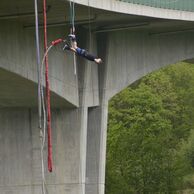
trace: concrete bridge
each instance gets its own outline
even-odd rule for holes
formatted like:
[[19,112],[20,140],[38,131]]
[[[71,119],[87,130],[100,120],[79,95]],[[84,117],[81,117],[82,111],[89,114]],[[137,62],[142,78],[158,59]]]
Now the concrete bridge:
[[[76,31],[80,47],[86,48],[91,52],[98,53],[105,63],[98,65],[77,57],[77,75],[74,74],[73,55],[69,52],[63,52],[59,45],[49,53],[49,68],[51,84],[52,122],[53,149],[54,167],[53,173],[46,173],[46,179],[48,194],[104,194],[105,184],[106,132],[107,124],[108,100],[131,83],[145,75],[166,65],[193,58],[194,54],[194,0],[167,0],[163,1],[151,0],[127,0],[123,1],[115,0],[75,0],[76,6]],[[34,4],[33,0],[0,0],[0,7],[0,127],[0,194],[41,194],[41,165],[37,107],[37,69],[35,43]],[[48,0],[48,28],[49,42],[60,37],[66,36],[69,31],[69,2],[62,0]],[[39,4],[40,12],[40,30],[43,34],[41,10],[43,4],[40,0]],[[44,40],[41,36],[41,46]]]

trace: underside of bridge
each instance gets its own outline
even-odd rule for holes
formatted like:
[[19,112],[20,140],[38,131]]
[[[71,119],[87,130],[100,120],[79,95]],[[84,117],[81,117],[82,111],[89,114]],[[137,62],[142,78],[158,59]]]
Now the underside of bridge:
[[[80,4],[83,0],[79,4],[75,4],[75,15],[76,33],[79,46],[99,55],[103,60],[102,64],[98,65],[77,56],[77,75],[74,74],[73,54],[62,50],[62,46],[55,47],[49,54],[49,75],[51,86],[52,125],[53,158],[54,164],[53,173],[47,173],[47,149],[45,145],[45,154],[46,187],[49,194],[104,194],[105,180],[106,136],[108,105],[108,100],[126,86],[150,72],[172,63],[193,58],[194,49],[193,22],[189,21],[182,21],[113,12],[88,6],[94,2],[88,1],[87,7]],[[34,4],[34,0],[0,0],[0,7],[0,89],[0,194],[41,194],[42,177],[41,172],[40,141],[39,136],[37,106],[37,83],[38,77],[36,59]],[[58,38],[63,38],[68,35],[70,26],[69,11],[69,2],[62,0],[47,0],[48,36],[49,42]],[[38,1],[39,12],[41,55],[43,55],[43,23],[42,2]]]
[[[2,69],[0,69],[0,89],[1,93],[0,98],[0,108],[11,107],[28,107],[37,108],[38,101],[37,98],[37,84],[16,74],[10,72]],[[51,106],[54,108],[61,108],[65,107],[68,108],[73,108],[74,106],[69,103],[64,99],[59,96],[53,92],[51,94]]]
[[[78,32],[80,26],[87,29],[90,27],[92,32],[98,32],[105,31],[126,29],[130,30],[141,29],[147,30],[151,33],[157,33],[169,31],[184,30],[193,30],[192,22],[171,20],[149,17],[119,13],[103,10],[92,8],[90,8],[90,1],[88,1],[88,6],[86,6],[75,4],[75,24]],[[35,28],[34,19],[34,2],[32,1],[21,0],[17,1],[5,0],[0,1],[0,21],[11,21],[18,22],[22,23],[23,27],[27,29],[31,28]],[[69,17],[69,2],[64,0],[60,0],[56,1],[52,0],[48,0],[47,3],[48,28],[52,28],[57,27],[62,25],[65,30],[65,28],[69,29],[70,24]],[[43,27],[43,22],[42,3],[43,2],[39,1],[39,10],[40,24],[40,28]],[[64,34],[65,37],[67,34]]]

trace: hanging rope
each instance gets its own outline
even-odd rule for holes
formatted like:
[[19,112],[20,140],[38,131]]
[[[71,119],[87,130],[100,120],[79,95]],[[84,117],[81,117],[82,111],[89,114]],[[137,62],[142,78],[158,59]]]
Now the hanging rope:
[[[62,39],[58,39],[54,41],[53,40],[50,46],[47,49],[44,54],[40,68],[40,81],[41,85],[40,89],[41,93],[41,97],[43,114],[43,131],[41,128],[40,132],[41,148],[41,157],[42,163],[41,161],[42,173],[42,193],[45,194],[46,188],[47,190],[46,186],[44,166],[44,153],[45,139],[46,135],[47,117],[46,107],[44,91],[44,87],[42,83],[43,83],[43,75],[45,74],[44,65],[44,64],[49,52],[52,48],[52,47],[57,45],[63,42],[65,42],[67,41]],[[49,160],[48,161],[49,163]]]
[[[75,4],[74,0],[72,2],[71,0],[69,1],[70,5],[70,26],[71,24],[70,30],[70,34],[75,34]],[[75,53],[73,54],[74,68],[74,72],[75,76],[77,74],[77,70],[76,57]]]
[[46,185],[45,187],[46,183],[45,181],[44,162],[44,151],[46,135],[47,118],[46,106],[45,99],[44,91],[44,87],[42,83],[43,83],[43,77],[44,71],[43,71],[45,60],[46,56],[47,58],[48,53],[51,48],[50,46],[45,53],[42,61],[41,68],[41,97],[42,102],[43,118],[43,130],[40,130],[41,147],[41,152],[42,162],[41,166],[42,164],[42,169],[43,185],[43,189],[45,193]]
[[38,106],[39,122],[39,128],[41,128],[41,118],[42,116],[41,105],[42,107],[41,102],[41,90],[40,75],[40,64],[41,66],[40,57],[40,51],[39,36],[39,29],[38,14],[38,9],[37,0],[34,0],[35,12],[35,26],[36,32],[35,30],[36,36],[36,46],[37,60],[37,64],[38,80]]
[[[51,130],[51,115],[50,98],[50,88],[49,81],[48,64],[48,55],[46,55],[45,60],[45,73],[46,91],[46,108],[47,124],[48,142],[48,168],[49,172],[52,172],[52,167],[53,163],[52,158],[52,147]],[[46,0],[43,0],[43,4],[44,22],[44,47],[45,53],[47,50],[47,23],[46,6]]]
[[[40,141],[41,145],[40,146],[41,158],[41,162],[42,180],[42,194],[45,194],[45,180],[44,163],[44,157],[43,152],[44,148],[45,134],[43,137],[42,128],[42,111],[41,90],[41,70],[40,53],[39,35],[39,30],[38,13],[38,5],[37,0],[34,0],[35,12],[35,24],[36,44],[37,62],[38,81],[38,109],[39,121],[39,125],[41,137]],[[43,111],[44,113],[44,110]],[[44,114],[45,116],[45,113]]]
[[92,44],[92,33],[91,30],[92,32],[91,27],[91,14],[90,5],[90,1],[88,0],[88,17],[89,31],[89,46],[91,50]]
[[70,5],[70,23],[71,27],[70,32],[71,34],[75,34],[75,5],[74,0],[73,1],[71,0],[69,1]]

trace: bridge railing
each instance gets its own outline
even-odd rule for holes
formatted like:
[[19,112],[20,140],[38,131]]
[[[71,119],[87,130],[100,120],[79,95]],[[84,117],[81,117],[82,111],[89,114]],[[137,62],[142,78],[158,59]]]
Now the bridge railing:
[[153,7],[167,9],[176,10],[187,11],[194,12],[194,0],[119,0],[121,1],[130,3],[143,5]]

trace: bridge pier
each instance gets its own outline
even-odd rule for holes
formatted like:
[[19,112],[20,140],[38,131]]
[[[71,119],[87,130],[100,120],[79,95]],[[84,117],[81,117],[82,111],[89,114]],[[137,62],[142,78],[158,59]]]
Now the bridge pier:
[[[0,109],[0,121],[1,125],[0,134],[1,141],[0,142],[0,193],[3,194],[11,193],[16,194],[34,194],[41,193],[41,168],[40,147],[39,130],[37,126],[37,122],[38,120],[36,110],[22,108],[21,110],[10,108],[9,109]],[[52,135],[53,137],[53,150],[54,168],[52,173],[46,173],[47,188],[49,192],[58,194],[63,193],[75,194],[79,193],[80,194],[84,193],[85,185],[84,186],[85,173],[85,169],[83,164],[85,160],[85,155],[84,148],[86,135],[83,134],[84,127],[79,127],[83,125],[84,115],[87,116],[86,109],[71,109],[70,110],[64,109],[62,110],[56,109],[52,111],[53,119],[52,127],[53,131]],[[45,171],[47,172],[47,163],[45,158]],[[45,144],[45,156],[47,150]]]
[[102,194],[104,193],[105,179],[105,166],[106,150],[107,120],[108,109],[108,105],[98,107],[94,108],[90,108],[88,112],[88,124],[87,145],[87,152],[86,173],[86,194]]

